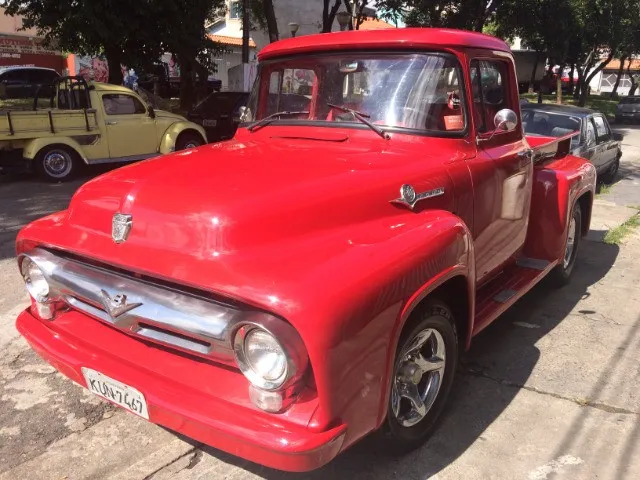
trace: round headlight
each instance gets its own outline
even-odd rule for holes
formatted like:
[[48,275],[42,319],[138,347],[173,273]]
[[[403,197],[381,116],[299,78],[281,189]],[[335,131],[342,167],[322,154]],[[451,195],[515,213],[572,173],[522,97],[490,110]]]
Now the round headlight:
[[238,364],[244,375],[256,386],[268,390],[275,389],[281,386],[287,379],[288,367],[288,359],[284,350],[276,338],[268,332],[260,328],[253,328],[244,332],[240,332],[236,337],[235,351]]
[[30,258],[26,257],[22,262],[21,267],[21,272],[27,289],[29,293],[36,301],[41,302],[45,300],[49,293],[49,285],[42,271]]

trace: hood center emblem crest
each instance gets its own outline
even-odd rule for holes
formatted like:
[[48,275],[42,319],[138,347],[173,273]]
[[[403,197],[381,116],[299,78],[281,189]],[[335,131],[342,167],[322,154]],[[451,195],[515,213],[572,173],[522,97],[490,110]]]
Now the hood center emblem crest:
[[126,241],[132,226],[132,215],[126,214],[117,213],[113,216],[112,223],[112,238],[115,243],[122,243]]

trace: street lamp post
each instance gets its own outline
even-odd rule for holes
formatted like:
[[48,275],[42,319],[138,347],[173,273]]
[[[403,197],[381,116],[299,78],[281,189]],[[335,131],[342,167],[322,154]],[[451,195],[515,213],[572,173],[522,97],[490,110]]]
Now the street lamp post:
[[347,11],[341,11],[336,14],[336,17],[340,27],[341,32],[342,31],[346,30],[351,20],[351,16],[350,15]]
[[288,24],[292,39],[293,38],[294,38],[299,28],[299,24],[294,22],[293,22],[288,23]]

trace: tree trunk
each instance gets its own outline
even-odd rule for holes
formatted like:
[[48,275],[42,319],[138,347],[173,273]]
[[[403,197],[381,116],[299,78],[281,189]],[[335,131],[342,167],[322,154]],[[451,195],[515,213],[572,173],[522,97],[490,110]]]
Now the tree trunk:
[[573,62],[571,65],[569,83],[568,95],[572,94],[574,90],[574,83],[575,65]]
[[617,96],[617,92],[621,79],[621,78],[624,72],[624,64],[626,60],[626,57],[622,56],[620,60],[620,65],[617,74],[616,81],[613,88],[611,95],[613,97]]
[[191,109],[195,101],[194,81],[193,80],[195,56],[189,56],[182,54],[184,55],[178,55],[178,60],[180,67],[180,108],[184,113]]
[[564,71],[565,65],[560,63],[558,71],[558,74],[556,78],[556,103],[558,104],[562,104],[562,76]]
[[322,33],[327,33],[331,32],[334,20],[337,13],[343,0],[336,0],[333,6],[329,9],[329,4],[331,0],[324,0],[323,11],[323,20]]
[[587,75],[584,83],[581,90],[580,94],[580,98],[578,104],[579,106],[584,107],[589,93],[589,85],[595,76],[600,72],[610,63],[613,58],[614,53],[610,52],[607,58],[596,67],[591,73]]
[[533,93],[534,91],[534,86],[536,79],[537,69],[540,56],[540,53],[537,49],[536,52],[535,61],[531,75],[528,89],[528,93]]
[[273,0],[263,0],[264,13],[266,20],[268,33],[270,42],[275,42],[279,40],[279,35],[276,17],[274,11]]
[[626,71],[630,79],[631,85],[628,95],[632,96],[635,95],[636,90],[638,86],[634,76],[632,74],[630,69],[632,62],[633,61],[629,61]]
[[118,47],[114,45],[114,47],[105,48],[105,54],[107,58],[107,62],[109,71],[109,83],[117,85],[123,85],[123,76],[121,66],[122,53]]

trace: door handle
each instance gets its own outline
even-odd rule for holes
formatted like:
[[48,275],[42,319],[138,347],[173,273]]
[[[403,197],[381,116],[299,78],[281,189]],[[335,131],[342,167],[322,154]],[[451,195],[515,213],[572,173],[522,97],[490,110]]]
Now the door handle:
[[115,125],[119,122],[115,121],[106,121],[105,124],[108,125]]

